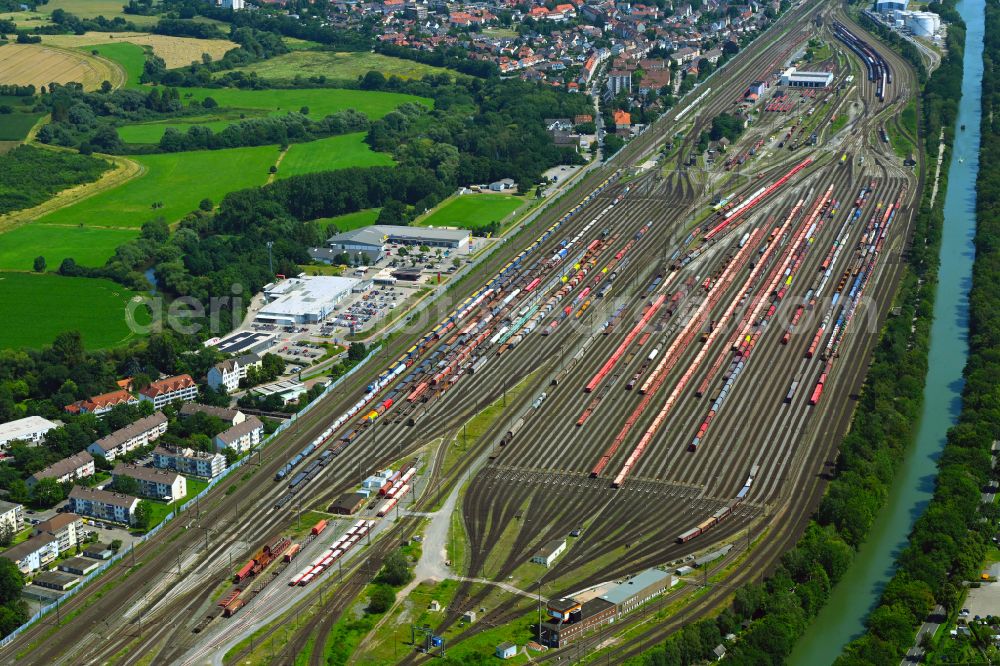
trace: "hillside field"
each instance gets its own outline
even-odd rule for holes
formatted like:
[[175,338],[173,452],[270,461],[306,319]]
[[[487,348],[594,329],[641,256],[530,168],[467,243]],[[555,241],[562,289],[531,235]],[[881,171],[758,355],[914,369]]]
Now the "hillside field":
[[323,75],[330,79],[353,80],[372,70],[409,79],[421,78],[427,74],[454,73],[447,69],[403,59],[370,52],[355,53],[324,51],[296,50],[289,53],[242,67],[238,71],[255,72],[263,79],[287,81],[292,79],[297,75],[304,77]]
[[316,140],[311,142],[292,144],[279,165],[277,177],[282,178],[309,173],[355,167],[388,166],[394,163],[390,155],[380,152],[373,152],[364,141],[365,133],[360,132]]
[[146,53],[142,47],[128,42],[118,42],[116,43],[98,44],[79,47],[78,50],[89,54],[93,51],[97,51],[98,55],[113,61],[122,67],[126,74],[125,87],[134,88],[140,86],[140,78],[143,72]]
[[451,226],[473,230],[489,224],[494,221],[501,221],[527,201],[523,198],[509,195],[481,193],[483,194],[467,194],[450,199],[426,216],[416,222],[416,226]]
[[132,229],[99,228],[68,226],[59,226],[36,223],[31,223],[0,234],[0,270],[31,271],[36,256],[44,256],[49,270],[56,270],[64,258],[73,258],[78,264],[91,267],[101,267],[114,253],[115,248],[137,236],[137,231]]
[[77,82],[82,84],[85,90],[96,90],[105,79],[118,86],[124,82],[123,72],[115,63],[91,56],[82,52],[50,47],[37,44],[8,44],[0,47],[0,82],[8,84],[27,85],[32,84],[39,88],[53,82],[62,83]]
[[119,16],[139,26],[153,25],[159,20],[159,16],[128,15],[123,13],[122,8],[125,3],[120,0],[50,0],[47,4],[39,6],[37,15],[48,16],[54,9],[62,9],[83,18],[92,18],[102,15],[109,19],[112,19]]
[[341,110],[354,109],[374,119],[380,118],[397,107],[408,102],[422,103],[430,107],[432,100],[405,94],[371,91],[332,89],[311,89],[247,90],[228,88],[215,89],[203,88],[180,88],[182,99],[187,105],[193,99],[201,101],[210,96],[223,108],[216,114],[208,114],[195,118],[162,122],[131,124],[118,128],[119,136],[128,143],[158,143],[167,127],[172,127],[184,133],[192,125],[206,126],[217,132],[240,119],[240,109],[246,117],[266,115],[284,115],[290,111],[298,112],[304,107],[308,107],[310,117],[319,119]]
[[[277,160],[278,152],[275,146],[256,147],[137,156],[132,157],[145,168],[145,173],[124,184],[42,217],[39,222],[72,226],[138,228],[146,221],[161,216],[169,222],[174,222],[196,208],[201,200],[207,197],[217,203],[228,192],[262,184],[267,180],[268,168]],[[162,202],[162,207],[153,209],[154,202]]]
[[341,233],[358,228],[375,224],[381,209],[379,208],[372,208],[359,211],[338,216],[325,218],[320,218],[314,221],[320,228],[324,228],[328,225],[333,224]]
[[145,33],[123,32],[88,32],[81,35],[44,35],[41,43],[68,48],[90,47],[94,45],[128,43],[143,48],[147,47],[164,60],[168,69],[186,66],[193,61],[201,62],[203,53],[207,53],[214,59],[219,59],[228,51],[239,46],[235,43],[225,39],[201,39]]
[[136,294],[111,281],[86,278],[68,278],[53,274],[13,273],[0,273],[0,316],[5,324],[0,329],[0,348],[38,348],[51,343],[58,333],[68,330],[79,330],[88,349],[106,348],[123,343],[134,335],[126,322],[126,305]]

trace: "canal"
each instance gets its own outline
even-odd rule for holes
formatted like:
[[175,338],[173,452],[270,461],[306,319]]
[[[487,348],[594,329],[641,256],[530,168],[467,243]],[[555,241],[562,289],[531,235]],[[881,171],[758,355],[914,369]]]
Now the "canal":
[[975,227],[975,186],[978,169],[983,61],[984,0],[961,0],[956,7],[967,25],[962,92],[957,123],[967,129],[957,132],[944,207],[944,225],[940,259],[941,263],[931,332],[928,375],[924,393],[923,410],[916,441],[899,470],[887,502],[873,525],[870,539],[863,545],[850,569],[832,592],[830,599],[795,648],[788,662],[794,666],[812,666],[831,663],[842,651],[845,645],[863,632],[865,620],[892,574],[896,557],[900,553],[917,517],[923,512],[933,492],[937,460],[944,445],[946,433],[957,418],[961,404],[962,373],[968,354],[968,299],[974,255],[973,238]]

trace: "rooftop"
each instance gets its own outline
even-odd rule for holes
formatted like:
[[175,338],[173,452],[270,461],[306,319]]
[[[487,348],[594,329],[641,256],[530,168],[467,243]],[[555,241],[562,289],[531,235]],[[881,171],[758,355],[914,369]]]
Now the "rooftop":
[[80,516],[74,513],[61,513],[48,520],[38,523],[34,529],[36,534],[44,532],[56,532],[70,524],[80,520]]
[[138,400],[133,395],[126,390],[122,389],[94,396],[65,406],[65,410],[74,413],[83,410],[92,412],[98,409],[102,409],[116,405],[129,403]]
[[388,225],[374,225],[356,229],[332,236],[328,241],[329,244],[358,243],[380,245],[387,241],[400,242],[415,244],[422,240],[455,242],[463,240],[470,236],[470,231],[463,229],[458,229],[431,227],[419,227]]
[[622,604],[639,592],[654,584],[662,582],[669,581],[671,575],[658,569],[647,569],[628,580],[615,586],[599,597],[616,605]]
[[40,480],[44,478],[57,478],[69,473],[73,472],[83,466],[93,462],[93,457],[88,451],[83,451],[63,459],[39,471],[32,475],[36,480]]
[[311,276],[307,277],[292,278],[265,286],[264,291],[269,302],[262,307],[257,316],[265,318],[305,316],[329,308],[345,294],[349,292],[360,280],[336,276]]
[[31,438],[34,433],[41,431],[47,431],[52,429],[58,427],[58,424],[38,416],[31,416],[1,424],[0,425],[0,441],[8,441]]
[[113,469],[112,476],[125,476],[152,483],[161,483],[169,485],[173,484],[179,475],[177,472],[155,468],[143,467],[132,465],[119,464]]
[[0,515],[5,514],[19,507],[23,509],[23,505],[16,503],[5,501],[0,500]]
[[138,502],[138,498],[128,495],[107,491],[102,489],[74,486],[70,492],[69,498],[102,503],[117,506],[129,507]]
[[203,413],[220,419],[225,421],[232,422],[239,414],[238,410],[219,407],[190,402],[184,404],[179,411],[180,417],[186,417],[191,416],[197,413]]
[[170,393],[196,385],[191,376],[187,374],[182,374],[151,382],[149,386],[139,392],[146,396],[153,397]]
[[167,423],[167,418],[161,411],[154,414],[143,418],[96,441],[95,444],[106,452],[116,448],[134,437],[138,436],[152,429]]
[[19,561],[55,541],[55,537],[47,534],[33,536],[25,541],[2,552],[0,556],[13,561]]
[[565,539],[557,539],[549,541],[545,544],[537,551],[536,555],[547,558],[551,556],[551,555],[565,546]]
[[263,423],[255,416],[249,416],[246,420],[217,435],[217,438],[227,444],[236,441],[243,436],[250,433],[255,430],[263,428]]

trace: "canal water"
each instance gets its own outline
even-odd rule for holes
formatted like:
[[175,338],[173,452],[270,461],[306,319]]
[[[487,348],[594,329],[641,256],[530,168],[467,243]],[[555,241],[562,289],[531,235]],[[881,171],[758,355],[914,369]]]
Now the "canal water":
[[842,651],[846,644],[863,632],[865,620],[894,571],[894,564],[917,517],[924,511],[933,491],[937,460],[944,445],[946,433],[957,418],[961,405],[962,373],[968,354],[968,299],[974,256],[973,238],[975,227],[975,185],[978,168],[983,62],[984,0],[961,0],[956,7],[967,25],[962,94],[957,124],[966,131],[957,130],[944,207],[944,222],[939,280],[930,339],[929,365],[922,415],[915,444],[899,469],[887,503],[873,525],[870,539],[862,546],[852,566],[831,593],[830,600],[798,643],[788,662],[793,666],[816,666],[831,663]]

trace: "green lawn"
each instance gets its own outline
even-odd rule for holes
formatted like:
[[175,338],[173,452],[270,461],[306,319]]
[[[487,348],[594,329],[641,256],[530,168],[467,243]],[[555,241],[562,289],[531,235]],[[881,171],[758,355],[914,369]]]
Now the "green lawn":
[[43,114],[31,113],[12,113],[0,115],[0,141],[19,141],[23,140],[34,125]]
[[120,64],[125,70],[127,75],[126,88],[135,88],[141,86],[139,81],[143,71],[146,54],[142,47],[128,42],[120,42],[81,47],[77,49],[89,54],[95,50],[101,56]]
[[407,60],[370,52],[354,53],[325,51],[293,50],[292,52],[248,65],[238,69],[247,73],[255,72],[262,78],[269,80],[291,80],[297,75],[308,77],[322,75],[330,79],[353,80],[373,70],[409,79],[420,78],[431,73],[451,73],[447,69]]
[[[132,157],[147,169],[144,174],[119,186],[42,217],[40,222],[76,226],[137,228],[150,219],[160,216],[173,223],[196,208],[201,200],[207,197],[218,203],[226,193],[265,183],[268,169],[277,160],[278,152],[275,146],[257,147],[138,156]],[[163,203],[162,207],[153,209],[154,202]]]
[[290,111],[297,112],[308,106],[310,118],[319,119],[341,110],[354,109],[373,118],[379,118],[406,102],[418,102],[430,106],[433,100],[405,94],[355,90],[327,89],[294,90],[290,89],[268,90],[246,90],[227,88],[218,89],[198,88],[180,88],[182,99],[186,105],[193,99],[201,100],[211,96],[222,108],[217,113],[166,122],[131,124],[118,128],[119,136],[128,143],[156,143],[161,139],[166,128],[171,127],[184,132],[192,125],[207,127],[217,132],[245,117],[254,117],[264,115],[284,115]]
[[4,321],[0,329],[0,348],[38,348],[51,343],[58,333],[68,330],[79,330],[88,349],[107,348],[121,343],[134,335],[126,323],[126,303],[136,294],[109,280],[86,278],[71,278],[50,274],[14,273],[0,273],[0,320]]
[[483,193],[464,195],[450,199],[417,222],[417,226],[453,226],[470,229],[475,229],[503,219],[526,202],[526,199],[508,195]]
[[180,499],[170,503],[154,500],[149,500],[151,508],[152,518],[150,522],[150,529],[154,528],[162,522],[168,513],[176,510],[178,506],[183,507],[185,511],[193,509],[195,505],[186,506],[200,493],[208,486],[208,481],[195,477],[185,475],[186,483],[186,495]]
[[387,153],[373,152],[364,141],[365,133],[352,133],[304,143],[291,144],[278,169],[278,177],[282,178],[309,173],[355,167],[385,166],[394,164],[392,158]]
[[353,213],[349,213],[344,215],[326,218],[321,218],[313,221],[322,228],[326,228],[327,225],[335,225],[339,232],[343,233],[354,229],[375,224],[381,209],[379,208],[374,208],[370,209],[366,209]]
[[31,271],[36,256],[44,256],[50,270],[56,270],[64,258],[72,258],[80,265],[95,267],[102,266],[118,246],[136,237],[138,231],[130,229],[93,228],[72,226],[59,226],[31,223],[0,235],[0,270],[10,270]]

